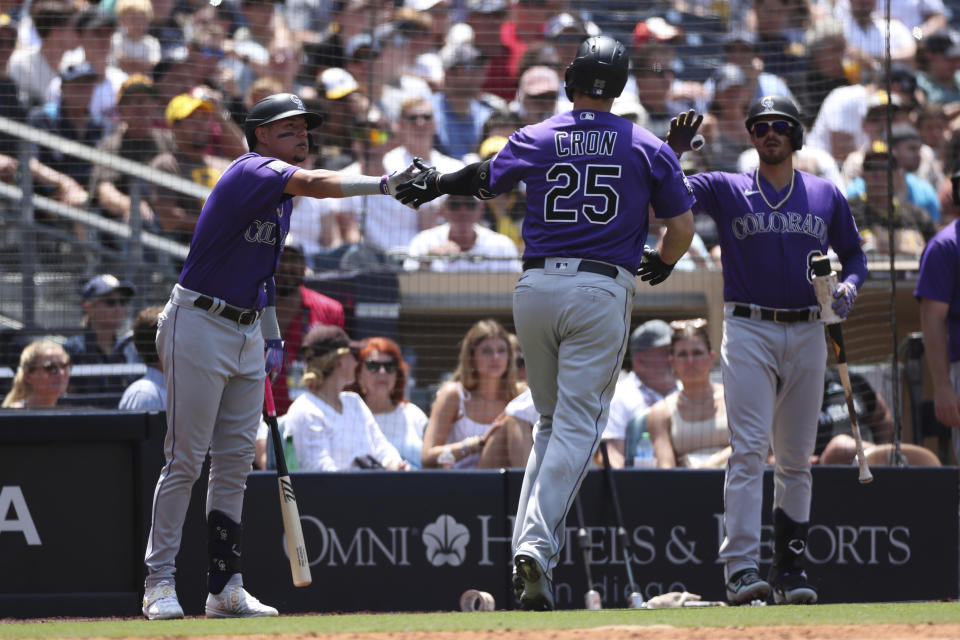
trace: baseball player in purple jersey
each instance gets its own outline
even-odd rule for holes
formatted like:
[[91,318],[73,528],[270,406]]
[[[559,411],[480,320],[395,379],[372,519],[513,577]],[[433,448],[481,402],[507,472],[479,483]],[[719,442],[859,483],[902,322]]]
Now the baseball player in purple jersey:
[[[721,363],[732,450],[727,467],[724,488],[724,538],[718,555],[724,565],[727,601],[737,605],[768,597],[772,588],[775,603],[816,603],[817,591],[809,585],[803,564],[811,499],[810,455],[814,452],[826,361],[826,345],[812,282],[811,259],[833,248],[843,265],[832,307],[842,317],[846,317],[867,274],[861,240],[845,197],[830,181],[793,169],[793,152],[801,148],[803,135],[799,109],[791,99],[781,96],[765,96],[751,105],[745,123],[760,159],[759,169],[743,174],[712,172],[689,177],[697,201],[693,212],[707,214],[715,220],[720,240],[725,302]],[[774,488],[774,558],[766,582],[759,574],[763,469],[770,445],[776,457]],[[688,149],[700,121],[690,112],[675,117],[667,141],[679,154]]]
[[[446,175],[431,168],[398,189],[397,199],[416,206],[446,192],[489,198],[508,191],[520,180],[526,183],[526,215],[523,225],[524,271],[514,290],[514,321],[527,365],[528,381],[540,420],[524,476],[513,537],[515,587],[523,609],[546,610],[554,608],[551,577],[564,543],[565,519],[602,434],[626,346],[637,272],[653,285],[663,281],[688,247],[693,234],[692,197],[673,151],[648,131],[608,111],[626,83],[628,62],[623,44],[602,35],[584,40],[567,70],[565,88],[574,109],[515,132],[497,156]],[[668,227],[659,249],[645,249],[650,205]]]
[[255,438],[263,402],[265,374],[277,375],[282,364],[283,345],[276,318],[274,274],[289,226],[294,195],[322,198],[394,193],[396,184],[415,175],[414,166],[392,177],[350,176],[326,170],[302,170],[296,165],[306,160],[308,130],[323,123],[320,115],[306,111],[300,97],[287,93],[269,96],[252,107],[244,125],[250,152],[236,159],[221,177],[203,207],[179,281],[159,318],[157,342],[167,389],[165,459],[154,494],[151,529],[144,558],[148,569],[142,611],[149,620],[184,617],[175,590],[175,562],[191,491],[209,449],[211,461],[206,504],[208,522],[209,590],[205,611],[208,617],[277,616],[277,610],[260,602],[244,590],[241,571],[241,519],[245,481],[252,467]]
[[[919,276],[914,294],[921,302],[920,314],[925,353],[934,389],[934,404],[936,417],[941,423],[950,427],[960,427],[960,241],[960,221],[954,220],[934,236],[926,246],[921,259]],[[960,205],[960,171],[952,175],[954,203]],[[955,451],[960,459],[960,432],[954,430],[953,442]]]

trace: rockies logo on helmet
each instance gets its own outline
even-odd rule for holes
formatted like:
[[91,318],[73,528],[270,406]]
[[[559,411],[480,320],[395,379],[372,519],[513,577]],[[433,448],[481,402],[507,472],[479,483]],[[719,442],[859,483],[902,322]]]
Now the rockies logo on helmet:
[[781,116],[792,124],[790,135],[791,146],[795,152],[803,146],[803,127],[799,107],[789,97],[777,95],[763,96],[750,106],[745,123],[748,132],[752,132],[753,124],[761,117],[773,115]]

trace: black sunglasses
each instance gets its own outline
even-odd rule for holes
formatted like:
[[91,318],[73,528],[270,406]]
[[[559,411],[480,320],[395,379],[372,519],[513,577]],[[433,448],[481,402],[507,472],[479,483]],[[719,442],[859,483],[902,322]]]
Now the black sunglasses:
[[127,304],[127,302],[125,299],[112,297],[107,297],[105,298],[101,298],[100,302],[102,302],[105,306],[112,307],[123,306]]
[[409,114],[402,117],[407,121],[412,122],[422,121],[429,122],[433,120],[433,114]]
[[792,124],[785,121],[776,121],[772,122],[758,122],[753,125],[753,131],[755,136],[759,138],[765,137],[769,131],[771,127],[775,133],[781,136],[785,136],[789,134],[792,129]]
[[393,360],[383,362],[379,361],[368,360],[364,362],[365,369],[372,373],[377,373],[382,369],[385,373],[390,374],[395,373],[398,368],[398,363]]

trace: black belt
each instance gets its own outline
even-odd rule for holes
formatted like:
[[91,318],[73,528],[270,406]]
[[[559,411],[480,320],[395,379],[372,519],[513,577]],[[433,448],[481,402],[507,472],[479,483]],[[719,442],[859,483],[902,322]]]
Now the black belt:
[[224,305],[218,310],[212,310],[215,301],[209,296],[202,295],[194,300],[194,306],[201,309],[221,316],[229,320],[236,322],[241,325],[249,325],[254,323],[260,316],[260,311],[251,309],[245,309],[224,303]]
[[[579,264],[578,271],[590,272],[606,276],[616,280],[619,274],[618,269],[614,266],[608,264],[586,260],[581,260]],[[543,268],[545,265],[545,257],[525,259],[522,264],[524,270]]]
[[[819,311],[808,309],[784,309],[758,308],[759,318],[766,321],[771,321],[779,323],[790,323],[814,321],[819,318]],[[750,306],[742,305],[735,305],[733,309],[732,315],[737,317],[748,318],[752,318],[753,314]]]

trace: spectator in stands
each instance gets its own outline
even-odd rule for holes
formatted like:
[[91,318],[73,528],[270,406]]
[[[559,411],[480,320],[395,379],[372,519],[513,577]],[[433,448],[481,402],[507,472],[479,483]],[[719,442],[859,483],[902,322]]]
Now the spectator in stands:
[[[129,300],[136,294],[132,284],[119,280],[111,274],[101,274],[89,280],[82,289],[83,332],[68,339],[64,346],[76,365],[103,364],[124,364],[137,363],[141,361],[131,336],[120,334]],[[73,393],[121,393],[130,382],[129,375],[94,375],[74,378],[70,388]],[[115,407],[116,397],[111,404]]]
[[520,78],[516,99],[509,105],[511,110],[519,115],[523,125],[527,125],[540,122],[549,118],[558,113],[558,107],[562,86],[560,76],[552,68],[545,66],[533,66],[523,72]]
[[[117,105],[119,120],[116,130],[105,138],[98,147],[102,151],[115,154],[132,161],[146,164],[158,155],[175,153],[175,144],[169,129],[159,126],[163,118],[157,92],[150,77],[142,74],[132,74],[121,86],[117,98]],[[92,192],[96,203],[107,216],[129,223],[130,215],[132,186],[136,179],[127,174],[98,164],[94,168],[91,180]],[[142,183],[138,206],[145,228],[156,228],[154,212],[149,203],[147,183]]]
[[78,11],[73,4],[64,0],[41,0],[30,5],[30,14],[33,25],[40,40],[40,44],[28,43],[14,51],[7,65],[8,76],[15,81],[31,107],[45,104],[49,98],[50,84],[58,77],[63,54],[77,46],[76,34],[73,27],[73,20]]
[[173,0],[151,0],[153,12],[153,17],[149,26],[148,33],[157,39],[161,48],[161,60],[171,51],[186,44],[180,18],[183,14],[184,7]]
[[717,357],[710,344],[707,322],[704,318],[670,322],[672,331],[669,360],[670,366],[682,386],[650,407],[646,422],[653,446],[658,468],[687,467],[691,468],[724,467],[731,452],[723,386],[711,381],[710,374]]
[[133,343],[142,361],[146,366],[146,374],[125,389],[117,407],[122,410],[151,411],[166,411],[166,391],[161,362],[156,347],[156,337],[159,314],[163,311],[163,306],[150,306],[140,311],[133,322]]
[[[15,49],[17,40],[17,23],[8,13],[0,13],[0,116],[22,122],[26,120],[27,113],[19,99],[19,90],[16,82],[8,73],[8,63]],[[4,149],[9,153],[16,149],[17,139],[12,137],[5,133],[0,133],[0,148]]]
[[159,40],[148,32],[150,25],[154,18],[153,3],[149,0],[117,0],[113,7],[119,27],[111,36],[110,57],[111,63],[129,74],[139,73],[150,74],[153,68],[161,59],[161,46]]
[[[539,414],[534,406],[530,389],[526,387],[522,393],[509,402],[501,415],[496,418],[494,422],[499,427],[492,432],[477,467],[480,468],[525,468],[533,443],[533,427],[539,420]],[[518,380],[526,382],[525,363],[519,341],[515,334],[510,334],[511,347],[513,348]]]
[[672,330],[664,320],[654,319],[641,324],[632,332],[629,343],[631,372],[618,381],[611,402],[609,417],[602,439],[606,441],[611,467],[618,468],[624,467],[627,454],[624,449],[628,423],[635,418],[645,414],[652,405],[678,388],[676,377],[670,367],[669,357],[671,348]]
[[945,165],[949,155],[949,148],[951,132],[948,119],[943,106],[937,103],[928,103],[916,109],[916,126],[924,146],[921,150],[922,158],[920,173],[920,177],[937,186],[943,182],[948,169]]
[[714,93],[700,130],[708,143],[701,153],[709,170],[736,172],[737,161],[741,153],[751,147],[750,136],[743,125],[744,115],[751,101],[752,92],[745,74],[739,66],[727,62],[719,68],[713,78]]
[[445,47],[441,52],[445,73],[445,83],[444,90],[433,95],[433,112],[435,123],[436,148],[443,154],[459,159],[473,151],[480,140],[482,125],[496,108],[480,91],[485,63],[479,50],[468,43]]
[[[892,124],[909,124],[909,112],[902,97],[897,93],[887,94],[886,89],[879,89],[871,84],[865,86],[865,92],[852,100],[843,111],[845,116],[849,116],[845,123],[836,123],[843,129],[831,133],[832,142],[836,147],[845,148],[852,143],[856,145],[840,160],[843,178],[849,184],[859,176],[864,156],[876,140],[886,140],[888,117]],[[858,110],[857,114],[849,113],[853,108]]]
[[37,340],[28,344],[22,351],[11,389],[2,401],[2,408],[25,409],[51,407],[56,406],[58,398],[66,392],[69,381],[71,365],[70,357],[60,344],[48,340]]
[[487,63],[482,90],[499,97],[505,101],[513,99],[516,89],[516,77],[510,78],[508,70],[510,52],[501,39],[501,32],[506,21],[510,2],[506,0],[466,0],[467,13],[466,21],[472,28],[474,34],[473,45],[480,51]]
[[[187,94],[179,94],[166,105],[165,116],[174,138],[174,151],[158,155],[150,161],[151,168],[177,175],[207,187],[212,188],[230,163],[225,157],[209,155],[206,151],[210,144],[214,107],[212,102]],[[185,243],[189,242],[202,206],[201,202],[191,196],[151,184],[149,200],[156,214],[160,228],[171,237]]]
[[[767,67],[762,56],[764,49],[754,33],[740,29],[736,29],[725,36],[723,48],[725,64],[721,66],[716,74],[704,82],[704,91],[709,101],[717,99],[719,84],[729,83],[733,75],[726,65],[733,65],[742,72],[749,96],[748,103],[768,95],[783,95],[793,98],[793,94],[788,87],[788,79]],[[798,73],[797,63],[790,62],[791,73]],[[770,2],[778,2],[781,0],[766,0]],[[779,38],[777,42],[782,45],[783,41]]]
[[[912,203],[925,211],[933,222],[940,220],[940,205],[933,185],[919,177],[916,172],[920,169],[922,141],[919,133],[911,124],[901,123],[892,126],[890,134],[889,148],[899,170],[894,173],[893,188],[894,196],[900,200]],[[851,181],[846,190],[847,198],[852,200],[860,196],[865,189],[863,176]]]
[[[849,410],[846,401],[846,395],[836,368],[832,366],[827,368],[825,375],[823,400],[818,421],[817,439],[814,452],[815,464],[852,464],[856,453],[856,445],[851,431]],[[858,373],[850,372],[850,381],[857,418],[865,448],[873,444],[892,443],[894,426],[891,413],[882,395],[876,392],[865,377]]]
[[[763,71],[779,77],[791,84],[800,76],[804,60],[800,48],[802,44],[804,30],[810,25],[810,8],[807,0],[753,0],[753,21],[755,25],[756,40],[755,47],[756,52],[762,62]],[[758,97],[778,92],[765,92]]]
[[436,70],[419,62],[421,54],[430,53],[432,18],[433,12],[418,11],[408,7],[400,7],[394,11],[390,21],[377,27],[376,42],[380,51],[379,64],[373,65],[373,73],[364,80],[374,104],[392,121],[398,121],[403,103],[407,100],[417,97],[430,101],[434,90],[428,80],[432,80],[439,88],[443,83],[441,64],[436,55]]
[[[864,158],[863,168],[864,192],[850,201],[850,208],[864,242],[863,250],[868,255],[889,255],[888,228],[890,224],[888,209],[889,205],[888,172],[894,172],[894,183],[903,182],[903,170],[891,155],[885,142],[877,140]],[[894,213],[892,225],[894,229],[894,254],[920,257],[925,244],[935,233],[935,227],[929,216],[924,210],[909,202],[892,196]]]
[[412,271],[428,266],[430,270],[444,272],[480,271],[487,272],[504,271],[519,272],[521,268],[517,248],[512,239],[478,224],[484,213],[484,202],[472,196],[449,195],[442,205],[441,214],[446,222],[418,233],[411,241],[407,251],[409,256],[404,262],[404,269]]
[[345,321],[344,308],[340,302],[311,289],[304,284],[306,266],[303,253],[296,247],[287,245],[283,251],[275,274],[276,290],[276,312],[281,333],[284,337],[285,363],[286,376],[279,376],[273,383],[274,396],[278,415],[284,415],[295,396],[292,391],[302,391],[302,382],[298,379],[302,374],[304,365],[300,358],[303,338],[315,327],[322,325],[343,327]]
[[[647,44],[634,55],[631,66],[632,79],[635,80],[637,96],[648,114],[647,128],[654,134],[664,138],[669,129],[670,121],[678,113],[696,107],[699,100],[703,99],[703,88],[700,84],[677,80],[672,64],[674,59],[671,55],[671,49],[661,43],[654,41]],[[689,88],[696,87],[695,91]]]
[[351,341],[341,327],[322,325],[311,330],[304,339],[303,346],[307,367],[304,379],[307,390],[294,401],[286,415],[285,428],[291,432],[300,469],[306,471],[333,471],[362,468],[381,468],[393,470],[408,470],[409,466],[383,434],[370,410],[358,394],[343,390],[354,383],[356,378],[357,359],[354,355],[361,345]]
[[[30,125],[79,143],[94,147],[98,145],[104,135],[104,127],[93,121],[88,110],[99,76],[90,63],[84,61],[64,69],[60,75],[60,96],[58,102],[31,110],[28,120]],[[54,169],[70,176],[80,184],[85,186],[89,184],[92,168],[90,162],[63,153],[60,149],[55,147],[39,146],[37,157],[41,162]]]
[[[846,6],[838,5],[835,9],[836,15],[844,25],[848,43],[879,63],[885,58],[887,45],[887,31],[885,17],[882,11],[877,11],[878,5],[877,0],[850,0]],[[915,41],[911,32],[899,19],[891,18],[889,25],[889,46],[891,59],[895,61],[911,62],[914,57],[916,49]]]
[[860,78],[851,78],[848,73],[847,43],[842,23],[832,17],[826,17],[815,22],[806,33],[805,40],[806,57],[804,70],[799,78],[791,86],[803,112],[805,127],[809,130],[818,115],[820,108],[828,94],[836,88],[848,85]]
[[[73,23],[77,40],[82,45],[66,53],[61,60],[61,70],[85,62],[89,63],[97,74],[98,80],[92,94],[90,104],[90,115],[93,121],[102,127],[105,133],[111,132],[116,124],[116,95],[127,74],[113,63],[110,57],[110,43],[117,26],[116,20],[113,15],[99,6],[89,6],[76,15]],[[58,81],[54,80],[50,88],[49,101],[57,100],[61,90]]]
[[925,36],[920,42],[916,57],[917,69],[917,83],[929,102],[944,104],[960,101],[960,82],[957,78],[957,73],[960,68],[960,33],[954,30],[943,29]]
[[509,335],[500,323],[492,319],[485,319],[477,322],[468,330],[461,342],[457,366],[451,379],[440,387],[430,413],[430,418],[425,432],[421,459],[423,468],[475,468],[484,456],[503,456],[503,450],[494,451],[488,446],[491,436],[503,425],[495,420],[505,409],[509,401],[518,395],[520,391]]
[[365,340],[357,358],[358,362],[356,390],[371,411],[385,437],[398,451],[406,463],[412,468],[419,469],[421,465],[421,454],[424,432],[429,419],[421,409],[406,398],[406,387],[410,368],[403,358],[399,346],[391,339],[384,337],[374,337]]

